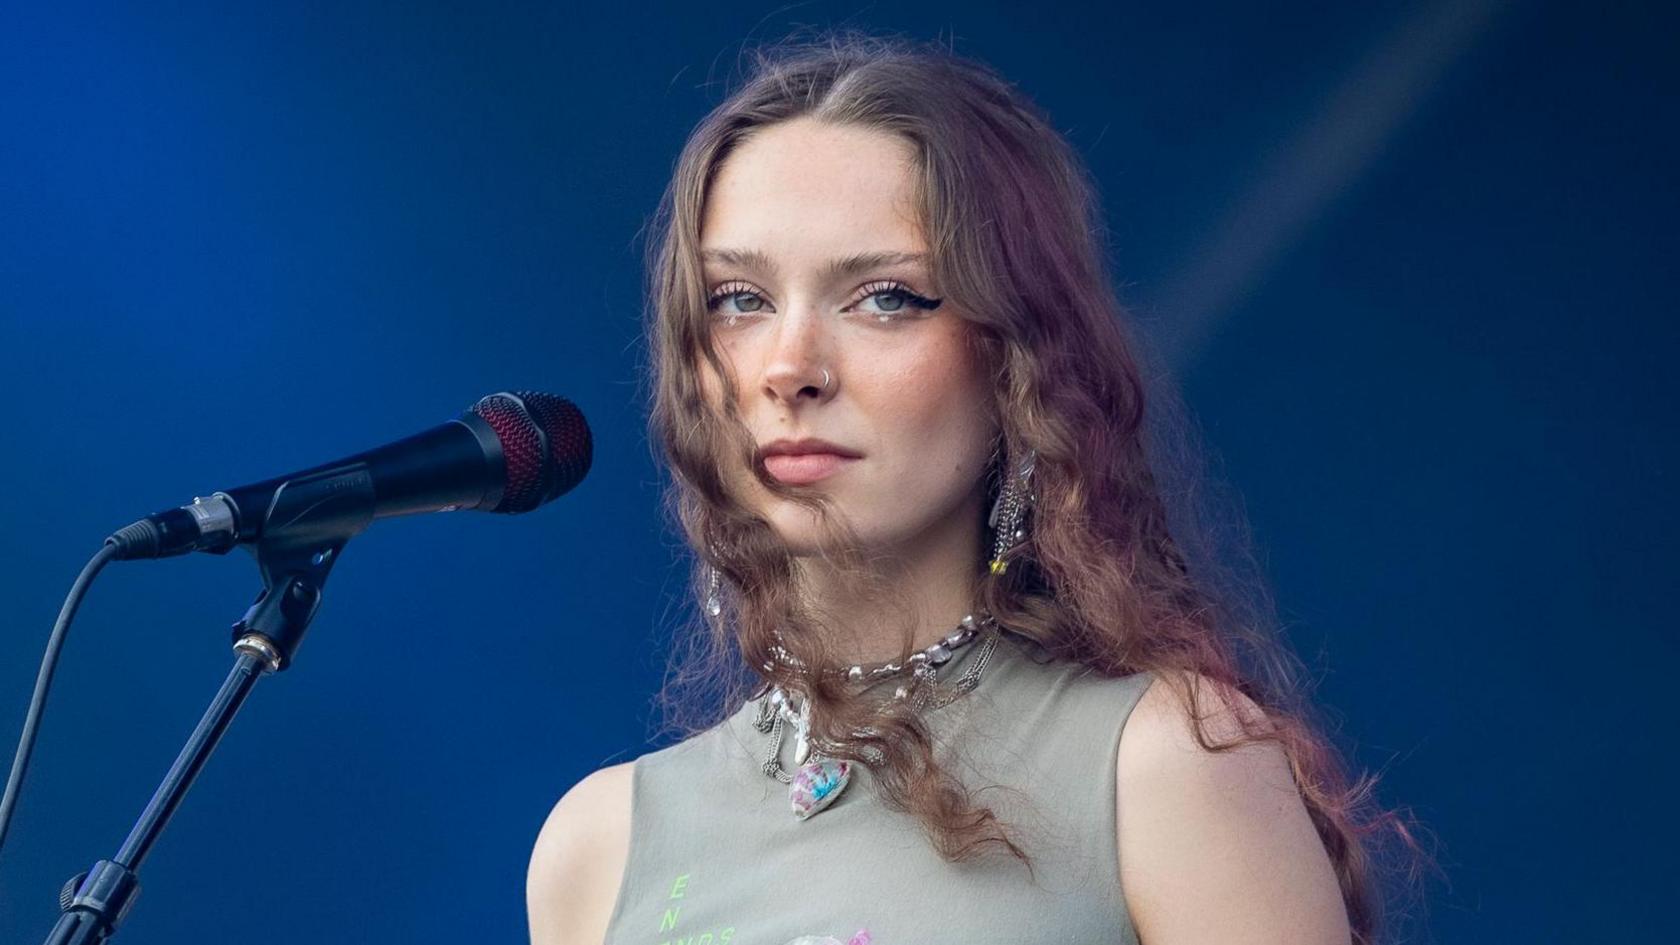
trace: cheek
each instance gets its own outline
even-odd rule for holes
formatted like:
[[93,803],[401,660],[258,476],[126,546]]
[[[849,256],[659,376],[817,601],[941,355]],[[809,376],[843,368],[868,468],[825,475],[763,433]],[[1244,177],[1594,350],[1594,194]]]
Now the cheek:
[[[704,403],[716,410],[721,410],[724,385],[721,377],[704,358],[696,355],[697,360],[691,369],[695,372],[697,384]],[[730,363],[730,355],[720,348],[718,353],[727,370]]]
[[714,407],[720,402],[721,392],[721,382],[710,366],[703,359],[691,368],[695,372],[697,384],[700,390],[703,402]]
[[982,379],[975,360],[959,339],[952,339],[909,357],[880,360],[873,385],[878,410],[887,430],[896,430],[908,452],[930,458],[926,450],[937,449],[943,468],[964,468],[983,461],[990,448],[992,392]]
[[[750,395],[744,383],[750,386],[762,366],[762,352],[755,348],[752,338],[717,336],[713,340],[713,347],[721,369],[736,381],[736,397],[743,406]],[[702,393],[709,403],[716,406],[721,404],[724,390],[723,378],[700,356],[698,368]]]

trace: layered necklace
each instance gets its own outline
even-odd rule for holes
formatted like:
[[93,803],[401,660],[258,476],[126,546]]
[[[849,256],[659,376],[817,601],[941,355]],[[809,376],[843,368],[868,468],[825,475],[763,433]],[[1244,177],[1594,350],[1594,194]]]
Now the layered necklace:
[[[803,821],[831,805],[849,782],[853,764],[847,759],[832,759],[811,751],[809,700],[797,699],[776,685],[761,700],[754,726],[771,737],[761,768],[764,774],[789,786],[790,805],[796,817]],[[981,612],[980,616],[966,615],[954,631],[902,662],[889,662],[869,669],[861,665],[824,670],[825,675],[842,676],[849,682],[871,684],[909,671],[911,680],[896,687],[893,698],[900,701],[915,693],[914,708],[918,711],[946,706],[976,687],[997,644],[998,633],[988,633],[968,670],[943,692],[938,691],[937,676],[939,669],[951,660],[955,652],[981,636],[983,630],[996,629],[996,621],[989,613]],[[790,724],[794,730],[794,773],[786,772],[780,761],[784,732]],[[799,662],[778,645],[771,646],[775,658],[797,668]]]

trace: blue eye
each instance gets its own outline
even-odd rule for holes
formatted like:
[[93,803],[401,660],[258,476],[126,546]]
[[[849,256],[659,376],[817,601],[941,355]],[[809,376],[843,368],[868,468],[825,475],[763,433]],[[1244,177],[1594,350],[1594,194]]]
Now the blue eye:
[[733,300],[740,309],[745,312],[755,312],[761,310],[763,299],[754,294],[749,292],[735,292],[714,299],[710,307],[714,310],[724,302]]
[[[742,299],[749,301],[755,305],[761,307],[764,301],[762,297],[750,289],[730,285],[724,287],[709,298],[707,302],[708,310],[714,311],[726,301],[736,301],[738,306]],[[742,307],[742,312],[754,312],[759,311],[760,307]]]
[[943,299],[931,299],[913,292],[899,282],[878,282],[865,286],[859,302],[876,300],[876,310],[864,312],[874,316],[877,322],[884,324],[915,317],[913,310],[930,311],[942,304]]
[[[765,299],[745,283],[734,282],[723,285],[708,298],[706,305],[708,312],[717,313],[726,326],[733,327],[744,317],[756,315],[765,310]],[[720,307],[727,303],[734,303],[734,309],[719,312]]]
[[893,304],[884,304],[878,301],[876,305],[886,311],[899,311],[908,300],[902,292],[892,291],[885,291],[872,294],[869,298],[887,300]]

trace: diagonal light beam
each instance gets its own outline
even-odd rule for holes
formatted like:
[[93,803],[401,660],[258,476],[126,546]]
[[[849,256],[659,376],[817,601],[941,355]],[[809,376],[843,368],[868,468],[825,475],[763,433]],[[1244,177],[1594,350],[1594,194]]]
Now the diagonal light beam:
[[1180,371],[1189,366],[1212,338],[1219,324],[1338,196],[1348,191],[1407,120],[1421,108],[1447,71],[1470,47],[1508,0],[1446,0],[1424,9],[1393,32],[1384,43],[1372,51],[1323,104],[1316,118],[1276,153],[1256,185],[1225,220],[1203,249],[1160,294],[1158,344],[1167,364]]

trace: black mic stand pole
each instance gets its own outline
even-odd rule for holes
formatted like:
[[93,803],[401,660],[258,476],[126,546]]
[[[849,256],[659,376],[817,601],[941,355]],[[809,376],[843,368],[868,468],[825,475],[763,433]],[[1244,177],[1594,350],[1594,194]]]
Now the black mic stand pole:
[[46,940],[47,945],[88,945],[109,939],[129,912],[140,890],[136,872],[261,675],[287,669],[319,605],[325,580],[345,543],[370,523],[374,506],[372,481],[365,465],[359,463],[328,470],[288,482],[277,492],[263,520],[267,523],[253,549],[264,581],[264,589],[232,630],[237,657],[230,673],[115,857],[97,862],[92,869],[69,880],[60,893],[61,916]]

